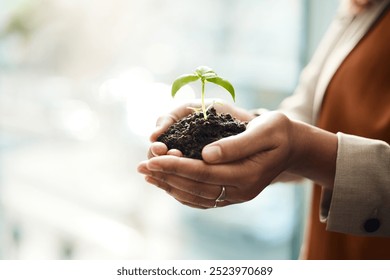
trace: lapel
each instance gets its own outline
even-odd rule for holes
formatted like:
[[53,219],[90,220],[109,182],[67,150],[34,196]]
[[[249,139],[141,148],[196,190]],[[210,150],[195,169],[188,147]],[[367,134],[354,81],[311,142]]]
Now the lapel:
[[313,107],[313,118],[312,123],[316,123],[326,89],[333,76],[343,61],[363,37],[371,26],[390,2],[390,0],[383,0],[378,3],[368,10],[356,16],[351,15],[346,11],[346,7],[342,5],[340,10],[330,29],[329,35],[324,37],[324,48],[322,68],[318,81],[315,92]]

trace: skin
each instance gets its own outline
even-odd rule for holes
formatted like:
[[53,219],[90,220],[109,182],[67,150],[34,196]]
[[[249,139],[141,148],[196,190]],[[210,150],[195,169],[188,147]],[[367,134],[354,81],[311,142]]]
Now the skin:
[[362,12],[366,9],[370,7],[374,1],[375,0],[350,0],[350,8],[352,13],[357,14],[361,13]]
[[191,113],[187,106],[196,107],[192,104],[187,104],[158,119],[156,130],[151,136],[152,143],[148,153],[148,160],[141,162],[138,167],[138,172],[145,175],[145,181],[164,190],[170,195],[183,204],[195,208],[206,209],[214,207],[216,198],[221,194],[221,185],[226,187],[226,197],[224,201],[218,203],[218,207],[249,201],[255,197],[264,189],[274,181],[286,174],[308,178],[318,183],[328,190],[332,191],[335,173],[335,168],[337,152],[337,135],[307,124],[291,120],[280,112],[268,112],[256,117],[247,111],[228,105],[221,106],[217,105],[217,111],[228,112],[242,121],[249,121],[246,131],[238,135],[222,139],[206,146],[202,151],[203,161],[183,157],[179,150],[168,150],[164,143],[155,142],[157,137],[175,121]]

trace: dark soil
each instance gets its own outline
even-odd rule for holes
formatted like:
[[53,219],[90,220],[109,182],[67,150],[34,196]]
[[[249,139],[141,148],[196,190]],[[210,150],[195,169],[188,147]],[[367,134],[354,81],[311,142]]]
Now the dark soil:
[[225,137],[236,135],[246,130],[246,123],[240,122],[229,114],[217,114],[215,108],[208,109],[208,119],[204,120],[203,113],[194,113],[180,120],[174,124],[163,134],[159,136],[157,140],[166,144],[169,149],[177,149],[181,151],[185,157],[197,159],[202,159],[201,152],[204,146]]

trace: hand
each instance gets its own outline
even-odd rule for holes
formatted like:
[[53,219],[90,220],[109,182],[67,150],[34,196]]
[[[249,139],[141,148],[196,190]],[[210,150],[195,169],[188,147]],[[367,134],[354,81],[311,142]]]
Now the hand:
[[[163,189],[183,204],[198,208],[207,208],[214,207],[216,198],[220,195],[223,186],[226,190],[226,199],[217,206],[223,206],[250,200],[258,195],[275,177],[285,169],[290,150],[289,138],[284,136],[289,135],[289,123],[284,115],[276,113],[257,118],[250,122],[246,131],[241,134],[220,140],[206,147],[202,154],[204,161],[191,159],[168,155],[156,157],[144,162],[139,165],[138,171],[146,175],[146,181]],[[161,152],[165,152],[161,146]]]
[[[280,174],[285,171],[312,179],[331,189],[333,185],[337,145],[337,137],[333,134],[305,124],[292,121],[282,114],[275,112],[270,112],[256,118],[250,122],[246,131],[238,135],[222,139],[206,146],[202,151],[203,161],[168,155],[152,158],[139,164],[138,172],[145,174],[147,182],[151,183],[164,190],[183,204],[193,207],[203,209],[228,205],[248,201],[254,198]],[[216,204],[216,200],[225,187],[225,200]]]
[[[192,113],[194,111],[190,108],[200,108],[201,104],[200,100],[196,100],[192,102],[184,104],[180,106],[173,111],[168,114],[162,116],[158,118],[155,131],[151,134],[150,140],[152,143],[150,148],[148,152],[148,158],[164,155],[169,155],[182,156],[181,152],[177,150],[168,150],[165,144],[156,141],[159,135],[166,131],[172,124],[181,119]],[[213,100],[207,100],[205,103],[209,105],[214,103],[213,107],[214,106],[219,113],[229,113],[233,116],[241,121],[245,122],[249,121],[255,117],[254,115],[243,109],[235,107],[229,104],[227,104]]]

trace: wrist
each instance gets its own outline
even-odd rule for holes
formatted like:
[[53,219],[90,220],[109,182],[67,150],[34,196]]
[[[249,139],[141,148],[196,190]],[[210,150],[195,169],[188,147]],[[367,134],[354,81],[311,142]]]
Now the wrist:
[[336,134],[318,128],[301,122],[291,121],[291,136],[291,146],[291,160],[288,171],[300,176],[305,177],[321,185],[325,188],[331,190],[333,189],[336,164],[338,140]]

